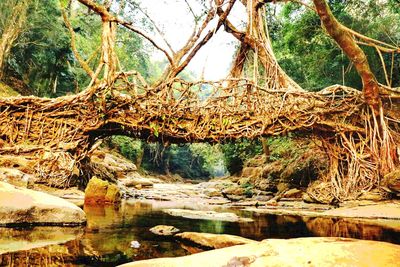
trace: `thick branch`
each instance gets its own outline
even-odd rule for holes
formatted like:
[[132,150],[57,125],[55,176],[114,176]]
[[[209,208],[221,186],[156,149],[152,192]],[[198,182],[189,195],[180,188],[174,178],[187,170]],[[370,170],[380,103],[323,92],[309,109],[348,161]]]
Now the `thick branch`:
[[75,33],[69,21],[65,12],[65,10],[62,10],[62,14],[64,21],[64,22],[70,33],[71,37],[71,48],[75,57],[81,66],[89,76],[93,79],[94,77],[94,73],[85,60],[83,60],[76,47],[76,41],[75,43],[76,38]]
[[366,56],[362,49],[357,44],[350,32],[340,23],[336,19],[332,13],[329,6],[325,0],[313,0],[315,6],[320,19],[328,33],[336,42],[353,63],[362,80],[364,97],[366,102],[376,111],[378,111],[380,105],[379,90],[379,86],[374,74],[372,73]]
[[202,46],[204,46],[219,29],[223,24],[223,23],[229,14],[235,2],[235,0],[230,0],[228,5],[225,11],[220,17],[217,25],[214,29],[209,31],[203,39],[195,46],[187,57],[182,64],[178,65],[180,66],[174,70],[172,76],[174,77],[182,71],[189,63],[194,56],[195,56]]
[[95,3],[94,1],[90,0],[77,0],[95,12],[100,15],[103,21],[114,21],[132,31],[135,32],[143,37],[153,44],[152,45],[164,53],[167,58],[172,65],[174,65],[174,63],[171,57],[167,51],[159,46],[153,39],[143,32],[135,28],[131,22],[127,22],[113,15],[103,6]]
[[[208,25],[210,21],[214,18],[215,12],[212,10],[210,10],[206,18],[199,29],[196,34],[189,39],[185,46],[176,53],[174,57],[174,61],[180,64],[176,67],[167,67],[167,68],[161,78],[158,82],[159,84],[162,80],[169,79],[175,77],[189,64],[192,59],[203,46],[210,40],[223,24],[232,9],[234,4],[235,4],[236,0],[229,0],[228,5],[225,11],[223,11],[219,18],[218,22],[215,28],[208,31],[206,35],[200,40],[201,35],[204,30]],[[182,63],[179,62],[186,56],[186,57]]]
[[[136,8],[151,22],[155,29],[163,40],[172,53],[174,53],[174,50],[171,45],[165,37],[164,33],[163,32],[158,26],[157,24],[144,9],[141,8],[140,5],[136,4],[137,3],[132,3],[135,9]],[[154,44],[153,44],[153,45],[157,46]],[[141,35],[143,36],[142,33]],[[159,47],[158,49],[160,49]]]

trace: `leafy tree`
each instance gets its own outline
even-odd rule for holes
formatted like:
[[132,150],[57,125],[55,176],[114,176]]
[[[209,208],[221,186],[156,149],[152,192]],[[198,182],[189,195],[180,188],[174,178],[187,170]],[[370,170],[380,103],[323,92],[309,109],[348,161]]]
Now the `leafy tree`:
[[255,140],[243,139],[238,141],[234,142],[227,143],[221,146],[224,157],[225,165],[230,174],[235,174],[241,171],[243,167],[245,160],[263,152],[263,150],[260,140]]
[[165,174],[178,174],[183,177],[196,179],[201,178],[208,178],[212,175],[210,171],[211,167],[207,165],[207,161],[204,155],[195,152],[191,149],[191,145],[187,144],[178,145],[174,144],[166,147],[159,143],[153,144],[146,144],[144,150],[144,154],[142,166],[145,170]]
[[[310,90],[318,90],[333,84],[343,84],[357,88],[362,88],[361,81],[354,68],[347,58],[342,53],[340,49],[321,27],[319,18],[315,12],[295,3],[289,3],[284,6],[278,16],[269,16],[269,24],[274,31],[271,35],[278,60],[287,73],[304,88]],[[332,0],[329,3],[333,13],[339,21],[351,28],[355,29],[365,35],[390,43],[399,42],[400,22],[399,14],[392,0],[390,5],[369,0],[363,1],[354,1]],[[379,56],[373,48],[365,47],[364,51],[367,55],[370,65],[381,84],[385,82],[385,77]],[[390,69],[391,63],[391,54],[385,54],[384,58],[387,68]],[[393,72],[399,71],[399,59],[396,55]],[[392,85],[398,86],[400,81],[394,79]]]
[[[61,8],[59,0],[48,0],[45,5],[42,1],[35,0],[29,1],[25,0],[21,1],[0,1],[0,36],[5,36],[0,41],[0,45],[4,45],[4,49],[0,47],[0,73],[6,73],[6,78],[15,77],[31,89],[31,93],[40,96],[54,97],[78,92],[87,86],[90,80],[76,60],[71,50],[70,35],[61,15]],[[67,13],[76,36],[76,42],[79,52],[92,68],[96,66],[100,57],[100,49],[101,31],[101,23],[99,17],[80,5],[70,5]],[[129,70],[134,69],[138,71],[145,77],[149,77],[150,69],[149,55],[150,51],[143,44],[142,40],[121,27],[117,36],[117,51],[120,61],[121,70]],[[14,31],[12,38],[4,38],[10,35],[8,28]],[[19,16],[15,17],[15,12],[19,12]]]

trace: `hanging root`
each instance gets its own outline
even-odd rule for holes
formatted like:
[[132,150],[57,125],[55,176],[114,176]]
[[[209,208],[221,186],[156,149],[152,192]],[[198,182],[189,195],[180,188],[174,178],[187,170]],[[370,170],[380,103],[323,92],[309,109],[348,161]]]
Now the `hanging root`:
[[394,170],[399,163],[398,150],[398,144],[399,138],[398,133],[392,130],[384,116],[382,110],[380,116],[374,116],[369,108],[367,107],[361,111],[361,116],[364,120],[365,130],[364,134],[351,132],[345,133],[341,132],[331,139],[323,139],[323,143],[330,160],[330,168],[320,181],[310,186],[308,192],[311,197],[323,203],[339,202],[356,199],[364,192],[368,192],[373,189],[382,187],[382,177],[389,172]]

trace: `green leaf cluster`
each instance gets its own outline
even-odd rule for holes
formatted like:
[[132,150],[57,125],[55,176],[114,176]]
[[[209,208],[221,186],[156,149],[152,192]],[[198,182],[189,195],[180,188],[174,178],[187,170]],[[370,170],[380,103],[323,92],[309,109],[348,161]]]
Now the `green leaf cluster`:
[[[311,91],[317,91],[333,84],[343,84],[356,88],[362,88],[361,81],[355,69],[333,40],[327,34],[321,26],[320,20],[316,13],[296,3],[286,3],[277,16],[268,16],[273,46],[278,60],[283,69],[297,82],[304,88]],[[358,1],[330,0],[329,3],[333,13],[341,23],[367,36],[392,44],[398,44],[400,40],[400,26],[399,5],[398,1],[390,1],[386,3],[382,1],[368,0]],[[362,46],[368,58],[372,70],[381,84],[385,82],[384,73],[379,57],[374,48]],[[396,54],[393,72],[400,73],[400,57]],[[391,54],[385,54],[384,59],[388,70],[391,65]],[[400,86],[399,76],[394,75],[393,86]]]

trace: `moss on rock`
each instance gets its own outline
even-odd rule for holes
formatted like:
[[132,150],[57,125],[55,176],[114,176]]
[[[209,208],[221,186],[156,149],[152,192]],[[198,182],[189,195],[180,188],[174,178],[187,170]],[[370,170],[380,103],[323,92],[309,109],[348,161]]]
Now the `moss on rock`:
[[85,190],[85,204],[93,204],[100,203],[98,204],[107,203],[116,203],[120,202],[121,197],[119,189],[115,184],[111,184],[108,182],[100,179],[95,176],[93,176],[90,180]]
[[118,187],[114,184],[110,184],[107,189],[107,192],[105,196],[105,202],[108,203],[117,203],[121,201],[121,194]]

